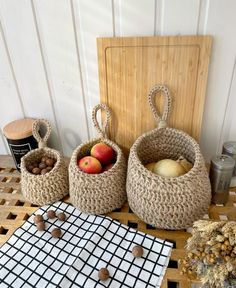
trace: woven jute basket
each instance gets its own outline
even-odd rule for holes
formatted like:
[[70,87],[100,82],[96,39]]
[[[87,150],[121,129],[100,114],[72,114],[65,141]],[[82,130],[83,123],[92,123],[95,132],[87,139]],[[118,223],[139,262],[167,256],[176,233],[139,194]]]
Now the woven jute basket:
[[[33,124],[33,135],[38,142],[38,147],[40,148],[31,151],[21,158],[21,186],[22,192],[26,199],[31,202],[38,205],[43,205],[47,204],[52,203],[61,199],[68,194],[69,190],[68,171],[63,158],[61,154],[56,150],[47,147],[46,144],[50,134],[51,130],[51,126],[48,121],[43,119],[38,119]],[[49,172],[43,175],[35,175],[31,173],[27,170],[28,165],[38,161],[45,156],[56,159],[55,167]],[[42,139],[38,132],[40,125],[45,125],[47,130],[44,137]]]
[[[171,128],[167,128],[167,118],[170,111],[171,99],[168,88],[162,85],[158,85],[153,87],[150,92],[148,98],[154,117],[158,124],[158,128],[142,135],[137,139],[131,148],[128,163],[127,182],[126,186],[129,205],[135,214],[136,214],[145,222],[155,227],[166,229],[184,229],[192,225],[194,221],[202,217],[208,210],[211,198],[211,189],[208,175],[200,148],[196,141],[186,133],[180,130]],[[163,177],[153,173],[144,167],[145,164],[158,161],[164,159],[170,159],[177,160],[181,155],[193,164],[193,168],[187,173],[178,177]],[[154,103],[154,98],[157,92],[162,92],[165,96],[165,101],[163,114],[160,118]]]
[[[92,113],[92,118],[94,125],[100,136],[100,137],[78,146],[74,151],[72,155],[69,167],[70,196],[72,204],[84,212],[94,214],[102,214],[110,212],[115,209],[121,207],[126,200],[126,192],[125,188],[126,182],[126,175],[127,167],[126,160],[121,149],[112,141],[107,138],[106,131],[111,115],[110,109],[104,104],[100,104],[95,106]],[[116,154],[116,161],[112,168],[100,174],[87,174],[80,169],[77,164],[77,160],[89,155],[92,147],[98,142],[104,142],[115,150]],[[106,118],[103,126],[101,129],[97,120],[97,112],[103,109],[106,113]]]

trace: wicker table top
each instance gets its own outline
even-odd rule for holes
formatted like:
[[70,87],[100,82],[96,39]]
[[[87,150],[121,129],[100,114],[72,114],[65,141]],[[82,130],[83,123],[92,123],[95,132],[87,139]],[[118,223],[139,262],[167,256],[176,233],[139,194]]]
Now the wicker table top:
[[[14,230],[23,224],[26,219],[37,209],[37,206],[26,201],[20,191],[20,173],[15,168],[12,158],[9,156],[0,156],[0,246],[13,234]],[[163,288],[172,287],[177,287],[175,283],[178,283],[178,288],[186,288],[191,287],[191,284],[198,282],[194,280],[191,281],[180,273],[181,268],[178,263],[178,259],[183,257],[185,253],[184,247],[188,238],[191,235],[186,230],[176,231],[162,230],[154,228],[140,220],[129,208],[127,203],[121,208],[108,214],[111,218],[115,219],[124,224],[154,236],[166,239],[174,243],[174,247],[169,265],[162,286]],[[212,205],[209,210],[209,214],[204,217],[217,220],[236,220],[236,188],[232,188],[230,194],[229,202],[225,205],[218,206]],[[63,201],[70,202],[69,197],[66,197]]]

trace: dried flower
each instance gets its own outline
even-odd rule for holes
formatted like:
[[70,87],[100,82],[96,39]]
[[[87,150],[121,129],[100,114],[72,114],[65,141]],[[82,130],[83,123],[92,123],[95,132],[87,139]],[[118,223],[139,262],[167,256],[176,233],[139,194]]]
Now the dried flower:
[[208,287],[222,288],[231,286],[236,288],[236,222],[232,221],[223,221],[215,222],[208,220],[199,220],[194,223],[192,232],[192,236],[188,239],[186,247],[187,253],[186,257],[180,261],[182,266],[182,272],[190,277],[194,274],[201,279],[203,286],[201,287],[210,288]]

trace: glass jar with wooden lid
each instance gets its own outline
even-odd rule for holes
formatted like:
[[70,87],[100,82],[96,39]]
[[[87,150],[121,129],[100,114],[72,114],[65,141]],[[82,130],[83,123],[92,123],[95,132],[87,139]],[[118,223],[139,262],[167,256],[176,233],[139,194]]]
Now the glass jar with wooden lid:
[[30,151],[36,148],[38,148],[37,140],[33,137],[32,126],[35,119],[29,118],[25,118],[27,119],[22,119],[16,120],[7,124],[3,129],[3,134],[4,134],[6,138],[13,158],[17,169],[19,172],[20,170],[21,157],[22,157]]

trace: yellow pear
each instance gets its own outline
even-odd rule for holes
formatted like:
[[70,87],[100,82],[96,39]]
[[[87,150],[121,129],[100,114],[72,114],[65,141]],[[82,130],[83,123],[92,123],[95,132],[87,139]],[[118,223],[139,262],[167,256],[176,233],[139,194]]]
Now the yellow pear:
[[146,170],[147,169],[152,172],[153,172],[156,162],[152,162],[145,165]]
[[177,177],[182,175],[186,173],[185,169],[178,163],[174,160],[170,159],[164,159],[159,161],[155,164],[155,166],[153,172],[161,176],[166,177]]
[[181,164],[181,166],[185,169],[186,173],[190,170],[191,170],[193,166],[192,163],[191,163],[182,156],[180,156],[178,160],[176,162],[180,164]]

